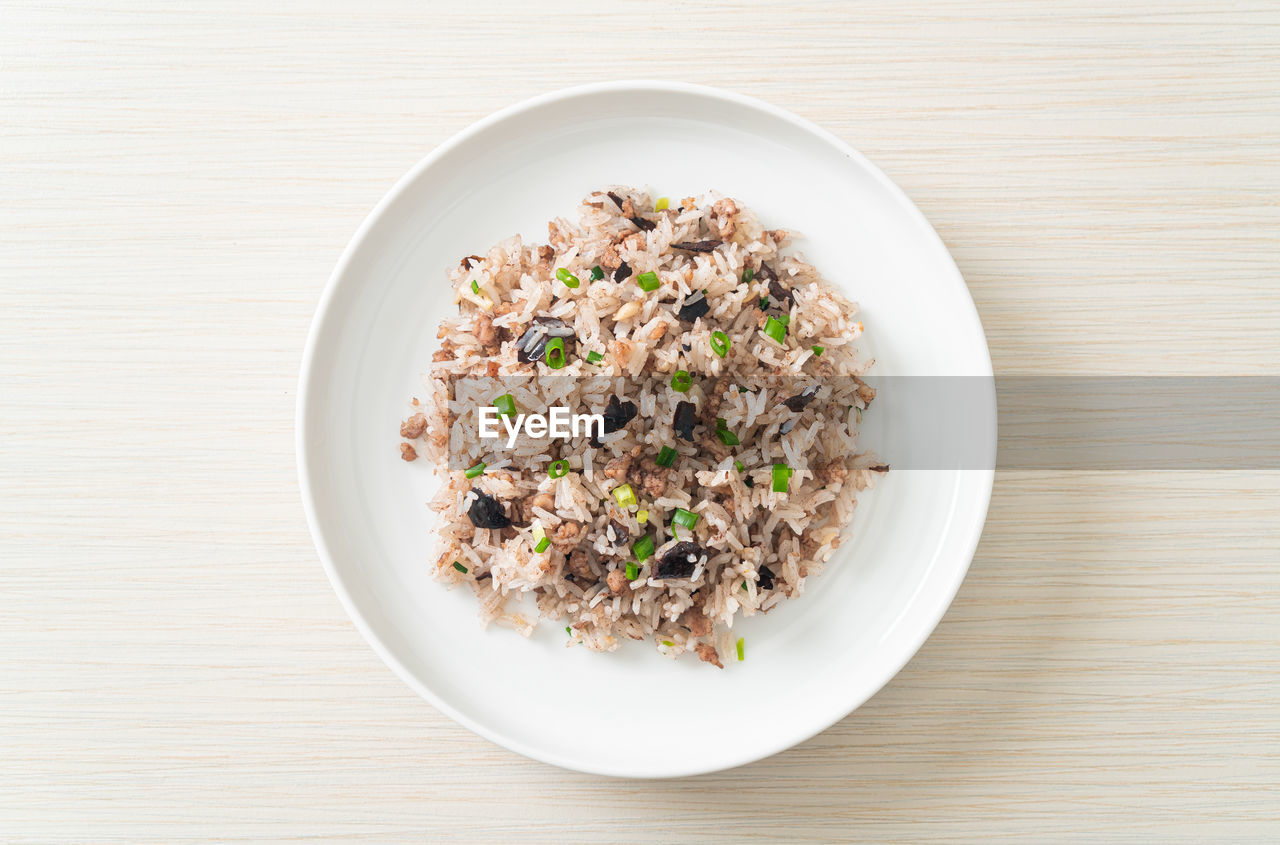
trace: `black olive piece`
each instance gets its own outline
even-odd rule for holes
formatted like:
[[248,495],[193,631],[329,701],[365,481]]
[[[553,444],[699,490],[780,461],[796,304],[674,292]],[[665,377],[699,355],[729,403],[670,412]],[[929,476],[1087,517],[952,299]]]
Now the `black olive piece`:
[[607,434],[615,432],[626,426],[636,415],[638,410],[634,402],[621,402],[616,395],[611,397],[604,413],[604,432]]
[[535,323],[530,325],[517,341],[517,358],[519,362],[526,363],[541,359],[545,351],[547,336],[544,330]]
[[548,336],[555,337],[570,337],[574,336],[574,330],[559,318],[547,316],[534,316],[533,323],[545,327],[547,331]]
[[693,429],[697,420],[696,406],[690,402],[680,401],[677,405],[673,417],[673,428],[680,437],[688,441],[693,442]]
[[779,432],[780,434],[785,435],[789,433],[794,427],[797,418],[793,417],[783,422],[780,427]]
[[768,287],[770,295],[779,302],[789,302],[794,303],[794,293],[775,278],[769,281]]
[[793,412],[800,412],[814,399],[819,389],[819,385],[812,385],[804,389],[801,393],[790,397],[783,401],[783,405]]
[[509,527],[513,524],[506,514],[503,505],[495,499],[477,488],[472,488],[472,492],[478,497],[472,503],[468,512],[469,517],[475,528],[498,529]]
[[611,519],[608,524],[614,529],[614,535],[613,546],[619,546],[624,545],[629,538],[629,531],[627,527],[616,520]]
[[693,252],[708,253],[714,251],[714,249],[723,244],[724,241],[713,239],[691,242],[683,242],[670,244],[674,248]]
[[690,541],[682,541],[677,543],[660,558],[654,570],[654,577],[659,579],[670,578],[689,578],[695,570],[699,558],[705,553],[697,543]]
[[[639,228],[646,231],[656,228],[656,223],[638,216],[633,216],[628,218],[632,222]],[[624,199],[612,191],[607,191],[607,196],[616,204],[621,212],[624,208]]]
[[517,358],[520,363],[528,363],[542,359],[546,346],[546,338],[542,337],[536,341],[532,342],[528,349],[519,349],[517,353]]
[[687,299],[677,313],[678,318],[683,321],[692,323],[709,312],[710,305],[705,295],[700,292]]
[[758,568],[758,588],[766,590],[774,588],[774,581],[775,575],[768,567],[763,565]]
[[613,274],[613,278],[614,282],[621,282],[628,278],[632,275],[632,268],[623,260]]
[[548,339],[553,337],[574,338],[574,330],[556,317],[539,316],[534,318],[530,325],[517,341],[517,358],[522,364],[542,359]]
[[683,351],[687,353],[691,351],[691,345],[687,343],[682,343],[681,346]]

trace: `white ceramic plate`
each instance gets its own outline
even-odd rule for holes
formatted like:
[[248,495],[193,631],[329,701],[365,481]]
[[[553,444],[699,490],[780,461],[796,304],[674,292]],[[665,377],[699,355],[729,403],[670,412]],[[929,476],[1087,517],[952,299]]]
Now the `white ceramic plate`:
[[544,243],[547,219],[573,214],[582,196],[607,184],[647,185],[674,198],[714,189],[745,201],[770,226],[804,233],[796,248],[862,307],[876,374],[991,375],[990,360],[978,316],[960,274],[936,234],[910,201],[873,165],[832,135],[782,109],[721,90],[672,83],[627,82],[592,85],[546,95],[504,110],[470,127],[425,158],[380,202],[353,238],[323,294],[308,340],[300,381],[296,434],[301,486],[311,531],[331,582],[362,633],[399,676],[438,708],[476,732],[521,754],[564,767],[606,775],[648,777],[688,775],[744,764],[785,749],[832,725],[876,692],[908,661],[941,618],[966,572],[983,525],[993,478],[991,471],[894,471],[860,501],[850,539],[800,598],[738,624],[748,659],[717,670],[690,658],[670,662],[646,643],[629,643],[612,655],[565,647],[564,623],[544,622],[530,640],[500,627],[482,630],[470,590],[446,590],[428,577],[430,467],[400,461],[396,429],[434,351],[437,320],[453,307],[445,273],[464,254],[480,253],[514,232]]

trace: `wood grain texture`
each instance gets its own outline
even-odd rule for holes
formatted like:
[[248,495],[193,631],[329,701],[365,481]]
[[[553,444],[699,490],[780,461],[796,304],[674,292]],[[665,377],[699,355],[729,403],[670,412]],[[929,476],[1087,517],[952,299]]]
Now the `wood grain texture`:
[[866,706],[815,739],[757,765],[678,782],[605,782],[528,761],[469,734],[410,693],[363,642],[330,590],[306,533],[295,478],[292,433],[296,372],[311,313],[340,250],[370,207],[422,155],[478,117],[535,93],[602,78],[657,77],[723,85],[796,110],[860,148],[908,191],[950,245],[981,310],[998,373],[1275,373],[1280,354],[1280,8],[1274,2],[1160,2],[650,3],[229,3],[205,8],[149,1],[0,3],[0,839],[8,842],[453,839],[495,842],[805,840],[1276,841],[1280,830],[1280,477],[1261,473],[1001,473],[973,570],[946,618],[911,664]]

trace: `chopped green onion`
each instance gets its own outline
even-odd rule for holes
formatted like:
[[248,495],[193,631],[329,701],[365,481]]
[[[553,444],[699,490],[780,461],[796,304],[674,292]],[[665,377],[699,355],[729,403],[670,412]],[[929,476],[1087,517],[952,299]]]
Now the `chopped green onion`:
[[657,273],[650,271],[636,275],[636,282],[641,289],[647,292],[653,291],[659,288],[660,284]]
[[789,313],[784,313],[779,315],[776,319],[780,322],[785,326],[789,325],[790,319]]
[[633,551],[638,561],[642,563],[646,559],[653,553],[655,546],[653,538],[649,535],[645,535],[633,545]]
[[579,279],[565,268],[558,268],[555,274],[557,279],[570,288],[578,288],[580,283]]
[[739,438],[727,428],[726,420],[723,418],[716,418],[716,432],[717,436],[725,445],[732,446],[740,444]]
[[665,197],[660,197],[655,204],[655,211],[661,211],[669,209],[669,198]]
[[549,465],[548,472],[548,476],[553,479],[562,477],[568,473],[570,466],[568,461],[562,459],[553,462]]
[[516,415],[516,406],[514,398],[511,394],[504,394],[494,399],[493,404],[498,410],[500,416],[508,417]]
[[468,568],[462,564],[458,561],[454,561],[453,566],[456,570],[464,574],[468,573]]
[[637,522],[640,524],[644,524],[647,523],[649,515],[647,509],[643,509],[638,511],[636,515]]
[[673,647],[674,645],[673,641],[667,640],[661,640],[662,644],[667,647]]
[[467,479],[474,478],[482,474],[486,468],[486,464],[483,462],[478,462],[477,464],[467,469],[464,474]]
[[740,586],[740,588],[744,591],[748,591],[749,593],[749,588],[746,581],[744,580]]
[[471,280],[470,285],[473,293],[478,294],[480,293],[480,288],[476,280]]
[[718,330],[711,333],[710,340],[710,344],[713,350],[718,356],[724,358],[731,346],[731,342],[726,333]]
[[655,462],[660,466],[665,468],[669,468],[673,466],[674,461],[678,454],[674,448],[667,446],[663,446],[660,450]]
[[740,445],[740,440],[736,434],[724,427],[724,422],[722,418],[718,418],[716,434],[717,438],[726,446],[735,446]]
[[737,641],[736,646],[737,659],[740,663],[745,660],[744,638],[739,637]]
[[762,297],[759,301],[759,309],[763,311],[768,309],[768,297]]
[[565,628],[566,634],[572,635],[571,627],[570,626],[566,626]]
[[734,463],[735,470],[740,473],[744,471],[745,467],[740,460],[735,460]]
[[815,356],[820,356],[824,351],[824,347],[819,345],[813,345],[811,348]]
[[590,274],[591,280],[596,281],[603,279],[604,275],[604,271],[600,265],[596,265],[591,268]]
[[544,360],[548,367],[552,369],[559,369],[564,367],[566,363],[564,344],[564,339],[560,337],[553,337],[547,341],[545,348]]
[[613,494],[619,505],[624,509],[630,506],[638,504],[630,484],[622,484],[613,490]]
[[856,423],[861,425],[862,419],[862,411],[859,407],[856,411]]
[[628,562],[625,567],[625,574],[629,582],[630,581],[634,581],[638,578],[639,572],[639,566],[632,562]]
[[754,488],[755,484],[754,479],[749,475],[744,478],[744,485],[749,488]]
[[699,514],[693,512],[682,508],[677,508],[673,516],[671,521],[673,525],[677,525],[692,530],[700,518]]
[[535,519],[532,524],[532,533],[535,544],[534,552],[540,554],[545,552],[550,547],[551,542],[547,536],[539,520]]
[[771,316],[767,318],[763,331],[764,334],[780,344],[784,343],[787,332],[787,325],[781,321]]
[[741,279],[743,283],[748,283],[752,281],[754,277],[754,271],[751,267],[746,267],[743,272]]
[[596,351],[589,351],[587,355],[587,361],[592,364],[597,364],[602,361],[604,356],[600,353]]
[[685,370],[677,370],[673,376],[670,383],[673,390],[683,393],[688,391],[692,384],[692,378],[689,372]]
[[772,491],[776,493],[783,493],[788,492],[789,486],[789,480],[793,472],[793,470],[785,464],[774,464],[772,468]]

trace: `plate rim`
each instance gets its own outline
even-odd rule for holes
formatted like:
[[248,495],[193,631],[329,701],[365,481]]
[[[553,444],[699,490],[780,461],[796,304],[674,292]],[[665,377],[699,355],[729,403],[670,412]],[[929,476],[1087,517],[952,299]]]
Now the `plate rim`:
[[[712,765],[673,765],[660,771],[640,771],[585,765],[539,748],[480,723],[446,703],[392,654],[364,617],[337,570],[318,517],[306,453],[308,430],[306,419],[315,373],[313,366],[321,328],[327,323],[336,293],[356,253],[385,212],[426,171],[440,159],[495,124],[552,103],[603,93],[642,92],[701,96],[757,110],[810,133],[856,163],[874,178],[942,251],[964,293],[968,319],[981,341],[983,376],[994,376],[986,334],[969,288],[945,243],[908,195],[873,162],[842,139],[812,121],[764,100],[718,87],[669,80],[629,79],[598,82],[558,89],[510,104],[465,127],[430,151],[396,181],[367,214],[343,250],[325,284],[308,329],[299,373],[295,411],[295,454],[300,492],[310,536],[330,584],[347,614],[372,650],[406,685],[442,713],[483,738],[526,757],[564,769],[608,777],[650,779],[687,777],[731,769],[764,759],[807,741],[835,725],[876,695],[909,664],[945,616],[969,570],[985,527],[995,478],[995,469],[963,470],[979,484],[979,514],[961,545],[963,564],[938,594],[945,597],[931,619],[893,668],[862,696],[833,718],[743,753],[728,754]],[[998,435],[994,422],[991,431],[993,449]]]

